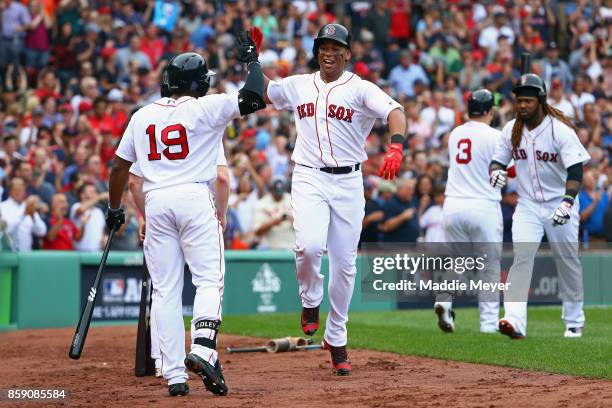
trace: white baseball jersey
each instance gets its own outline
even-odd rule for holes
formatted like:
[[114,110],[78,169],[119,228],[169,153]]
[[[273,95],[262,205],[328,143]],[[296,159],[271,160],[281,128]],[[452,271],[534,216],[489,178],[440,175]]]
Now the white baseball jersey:
[[558,120],[547,115],[539,126],[530,131],[523,125],[521,142],[518,148],[512,149],[511,136],[515,120],[509,121],[502,131],[502,137],[492,159],[502,164],[507,164],[512,158],[515,162],[517,175],[519,196],[538,202],[543,202],[563,197],[566,188],[567,168],[578,163],[584,163],[589,160],[590,156],[580,142],[575,132],[570,128]]
[[446,197],[467,198],[477,198],[489,200],[500,201],[501,197],[500,189],[494,188],[489,184],[489,175],[488,168],[497,146],[501,138],[501,132],[483,123],[475,121],[470,121],[453,129],[449,136],[448,146],[450,163],[447,183],[445,193]]
[[338,80],[327,84],[320,77],[320,73],[290,76],[278,81],[270,81],[266,92],[276,109],[294,109],[295,121],[298,136],[292,158],[296,163],[312,167],[333,167],[353,165],[367,160],[367,155],[364,150],[365,141],[378,117],[386,122],[389,113],[396,108],[404,109],[387,94],[371,82],[364,80],[352,73],[345,71]]
[[[222,143],[220,143],[219,150],[217,154],[216,165],[219,166],[227,166],[227,161]],[[129,171],[136,176],[141,177],[143,177],[143,174],[140,168],[140,166],[138,162],[134,162],[131,166]]]
[[138,110],[132,117],[126,129],[116,152],[119,157],[131,162],[138,162],[144,179],[143,192],[147,192],[154,189],[189,183],[206,183],[216,177],[216,162],[219,143],[227,125],[231,120],[240,116],[237,93],[231,94],[217,94],[196,98],[184,96],[176,100],[169,98],[162,98]]

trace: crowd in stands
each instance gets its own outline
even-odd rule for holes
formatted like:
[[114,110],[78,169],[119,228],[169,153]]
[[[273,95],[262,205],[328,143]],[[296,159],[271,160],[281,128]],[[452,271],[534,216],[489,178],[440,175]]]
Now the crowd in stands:
[[[104,211],[107,201],[109,167],[122,132],[134,111],[160,97],[159,76],[171,56],[193,50],[203,55],[216,75],[211,92],[232,92],[242,87],[246,68],[238,62],[233,44],[236,33],[257,25],[265,36],[260,58],[265,74],[272,79],[318,70],[312,55],[313,40],[321,26],[331,21],[346,25],[353,34],[351,71],[376,84],[403,104],[409,125],[402,171],[396,183],[379,179],[376,174],[388,138],[381,123],[375,125],[365,146],[369,159],[363,166],[366,207],[362,241],[409,242],[440,239],[439,216],[448,166],[447,139],[450,129],[467,120],[465,101],[470,91],[483,86],[494,91],[498,113],[495,126],[500,128],[515,115],[512,88],[519,75],[520,54],[526,51],[533,55],[532,71],[540,75],[547,84],[548,102],[575,120],[579,137],[591,155],[580,196],[582,240],[612,240],[612,211],[610,201],[612,138],[612,0],[481,0],[296,1],[266,0],[211,1],[199,0],[23,0],[1,0],[0,77],[0,226],[4,248],[22,251],[37,249],[100,251],[105,241]],[[296,136],[292,113],[268,108],[228,126],[223,142],[230,169],[230,207],[225,235],[227,248],[291,249],[293,237],[289,197],[292,163],[290,159]],[[137,230],[142,217],[127,192],[124,200],[128,220],[112,249],[131,250],[138,248]],[[503,191],[504,239],[511,241],[510,221],[518,198],[513,182]]]

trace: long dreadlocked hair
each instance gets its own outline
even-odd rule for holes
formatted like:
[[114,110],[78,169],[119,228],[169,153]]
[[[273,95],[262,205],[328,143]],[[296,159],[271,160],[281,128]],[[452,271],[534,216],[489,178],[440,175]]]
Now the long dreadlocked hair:
[[[572,123],[571,119],[566,116],[558,109],[552,106],[545,102],[542,104],[544,113],[553,117],[560,121],[572,129],[576,132],[578,131],[574,124]],[[525,122],[517,118],[513,126],[511,138],[512,147],[516,148],[520,145],[522,134],[522,129]]]

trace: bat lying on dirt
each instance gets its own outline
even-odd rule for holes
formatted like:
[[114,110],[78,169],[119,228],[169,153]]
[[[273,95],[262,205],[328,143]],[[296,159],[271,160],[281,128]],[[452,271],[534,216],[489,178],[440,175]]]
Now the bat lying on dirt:
[[321,345],[312,345],[312,339],[308,339],[297,337],[284,337],[286,338],[274,339],[269,340],[265,346],[241,348],[227,347],[227,353],[237,353],[260,352],[276,353],[290,351],[322,349]]

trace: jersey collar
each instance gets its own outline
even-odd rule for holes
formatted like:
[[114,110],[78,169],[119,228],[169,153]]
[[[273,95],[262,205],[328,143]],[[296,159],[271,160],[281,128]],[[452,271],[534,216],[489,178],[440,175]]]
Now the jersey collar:
[[530,138],[531,140],[535,140],[539,136],[545,132],[552,123],[552,118],[550,115],[546,115],[540,124],[535,128],[529,131],[526,125],[523,125],[523,134]]
[[333,86],[338,83],[346,80],[350,74],[349,72],[345,71],[341,74],[339,78],[335,81],[327,83],[328,82],[323,81],[320,75],[320,71],[315,72],[315,77],[316,79],[318,84],[329,87]]

